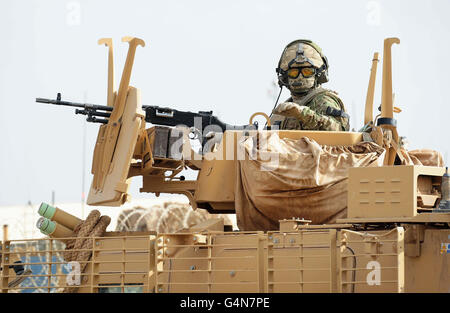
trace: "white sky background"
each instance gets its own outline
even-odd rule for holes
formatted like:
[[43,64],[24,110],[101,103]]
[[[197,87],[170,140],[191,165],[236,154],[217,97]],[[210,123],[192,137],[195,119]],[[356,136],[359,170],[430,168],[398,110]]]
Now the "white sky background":
[[[366,93],[373,52],[379,51],[381,55],[384,37],[399,37],[402,43],[393,46],[393,88],[396,95],[396,104],[404,111],[397,115],[399,134],[408,137],[411,149],[428,148],[440,150],[448,164],[450,152],[448,90],[450,86],[450,19],[450,1],[335,1],[231,1],[108,1],[104,0],[76,1],[24,1],[2,0],[0,7],[0,206],[51,201],[51,192],[55,190],[57,202],[77,202],[81,196],[84,116],[74,115],[74,109],[35,103],[35,97],[53,98],[61,91],[64,100],[91,103],[106,104],[107,70],[107,48],[96,45],[100,37],[112,37],[115,45],[116,83],[118,87],[128,45],[119,41],[123,35],[140,36],[146,43],[146,47],[137,49],[131,84],[141,89],[143,104],[169,106],[182,110],[211,110],[226,123],[243,125],[254,111],[270,112],[274,104],[275,68],[283,48],[292,40],[303,38],[313,40],[321,46],[330,63],[330,82],[323,86],[339,92],[351,116],[351,126],[358,129],[362,126]],[[98,124],[87,124],[86,129],[86,193],[91,181],[90,168]],[[154,197],[137,191],[142,181],[138,177],[132,184],[131,193],[135,198]],[[381,62],[378,68],[376,104],[381,100]],[[282,101],[289,94],[283,92]]]

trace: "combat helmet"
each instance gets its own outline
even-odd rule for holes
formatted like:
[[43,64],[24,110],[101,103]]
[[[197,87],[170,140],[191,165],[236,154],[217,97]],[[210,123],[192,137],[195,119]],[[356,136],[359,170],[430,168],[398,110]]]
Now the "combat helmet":
[[328,80],[328,63],[327,58],[323,55],[320,47],[312,41],[304,39],[300,39],[289,43],[284,49],[279,61],[276,70],[280,87],[285,86],[293,93],[300,94],[306,92],[310,89],[327,82]]

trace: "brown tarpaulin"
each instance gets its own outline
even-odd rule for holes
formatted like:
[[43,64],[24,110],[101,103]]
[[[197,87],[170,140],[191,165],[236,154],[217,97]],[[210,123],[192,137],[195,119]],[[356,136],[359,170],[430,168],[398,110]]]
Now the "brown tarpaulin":
[[434,150],[426,149],[416,149],[418,150],[413,150],[406,152],[402,150],[403,154],[406,158],[406,164],[411,165],[437,166],[441,167],[445,165],[444,164],[443,158],[440,152]]
[[[338,218],[346,217],[347,199],[347,177],[348,168],[353,167],[381,166],[384,156],[384,149],[374,143],[364,142],[351,146],[322,146],[313,140],[305,137],[297,140],[289,139],[280,139],[276,133],[268,134],[268,139],[256,145],[254,139],[249,138],[240,144],[246,155],[246,160],[238,161],[237,170],[237,180],[235,192],[235,199],[237,222],[239,229],[244,231],[259,230],[275,230],[279,228],[279,220],[287,218],[298,217],[310,220],[315,224],[332,223]],[[249,160],[249,156],[257,156]]]

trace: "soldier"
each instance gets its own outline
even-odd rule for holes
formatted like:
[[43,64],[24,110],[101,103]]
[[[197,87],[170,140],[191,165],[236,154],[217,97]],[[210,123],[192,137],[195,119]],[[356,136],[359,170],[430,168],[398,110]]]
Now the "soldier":
[[279,129],[325,130],[328,131],[349,131],[349,116],[346,112],[342,101],[335,92],[319,87],[324,83],[328,81],[328,64],[327,59],[322,53],[320,48],[316,44],[309,40],[297,40],[288,44],[284,50],[279,61],[276,71],[278,75],[279,84],[281,88],[284,86],[290,90],[292,96],[287,101],[278,105],[273,111],[271,117],[271,121],[272,125],[278,125]]

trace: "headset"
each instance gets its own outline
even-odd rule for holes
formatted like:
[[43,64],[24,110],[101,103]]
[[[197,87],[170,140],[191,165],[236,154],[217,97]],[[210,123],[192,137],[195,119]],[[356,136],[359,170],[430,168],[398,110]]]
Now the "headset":
[[315,76],[317,84],[322,84],[328,82],[329,78],[328,77],[328,67],[329,67],[327,58],[323,55],[320,47],[316,44],[310,40],[304,39],[300,39],[291,42],[286,46],[281,55],[276,70],[278,77],[278,83],[281,88],[283,86],[288,87],[288,81],[287,72],[280,68],[281,61],[284,54],[288,47],[295,44],[299,43],[303,43],[309,45],[315,49],[320,55],[323,61],[323,65],[320,68],[316,69],[316,73]]

